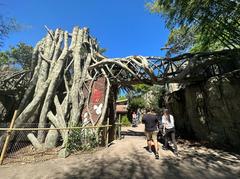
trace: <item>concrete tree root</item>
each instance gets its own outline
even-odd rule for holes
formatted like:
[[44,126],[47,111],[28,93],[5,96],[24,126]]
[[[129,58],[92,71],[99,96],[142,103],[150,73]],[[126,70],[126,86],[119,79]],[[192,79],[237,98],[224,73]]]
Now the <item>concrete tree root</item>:
[[[30,122],[38,123],[39,130],[35,133],[30,133],[26,135],[36,149],[43,150],[56,147],[57,142],[61,137],[62,145],[62,151],[59,153],[66,153],[66,145],[68,141],[68,136],[71,131],[63,130],[51,130],[47,131],[39,129],[48,127],[51,128],[63,128],[83,125],[82,112],[84,107],[88,106],[90,94],[92,90],[92,86],[93,81],[100,77],[106,78],[107,84],[107,88],[105,92],[107,98],[109,91],[111,85],[104,67],[97,69],[89,67],[103,60],[97,56],[99,48],[96,40],[90,36],[87,28],[80,29],[79,27],[74,27],[73,32],[69,33],[60,29],[54,31],[47,29],[48,33],[36,46],[32,57],[36,62],[30,83],[20,104],[18,115],[16,122],[15,127],[27,127],[23,124]],[[99,125],[102,123],[106,113],[107,105],[107,100],[104,100],[102,111],[98,121],[93,121],[90,117],[88,125]],[[87,88],[89,94],[84,94],[84,88]]]

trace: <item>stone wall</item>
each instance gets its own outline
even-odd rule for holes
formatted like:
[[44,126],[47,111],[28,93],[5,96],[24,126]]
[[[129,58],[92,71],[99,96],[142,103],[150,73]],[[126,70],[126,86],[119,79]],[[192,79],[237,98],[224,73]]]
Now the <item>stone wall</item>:
[[221,76],[214,76],[203,82],[187,85],[184,89],[168,94],[165,98],[165,104],[169,107],[175,118],[176,127],[179,134],[186,137],[190,137],[198,139],[202,141],[207,141],[216,146],[227,147],[231,147],[232,150],[240,151],[240,70],[235,70],[235,71],[227,73]]

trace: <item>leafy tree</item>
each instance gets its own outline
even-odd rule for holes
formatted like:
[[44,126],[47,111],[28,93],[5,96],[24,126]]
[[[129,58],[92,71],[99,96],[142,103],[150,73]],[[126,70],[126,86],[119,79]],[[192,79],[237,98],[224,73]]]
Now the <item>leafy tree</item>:
[[[213,50],[217,48],[235,48],[239,47],[240,39],[240,5],[239,1],[229,0],[176,0],[172,1],[168,0],[155,0],[152,2],[147,4],[147,5],[151,12],[161,14],[165,18],[166,26],[172,31],[168,43],[165,45],[170,45],[169,54],[174,53],[193,48],[195,52],[196,51],[209,50]],[[179,45],[180,42],[183,45]]]
[[26,43],[20,43],[15,47],[11,47],[10,51],[8,53],[10,58],[17,63],[24,69],[29,69],[31,68],[33,47],[25,44]]
[[20,43],[15,46],[17,47],[11,47],[9,51],[1,52],[0,53],[0,66],[4,64],[11,65],[23,69],[29,69],[31,68],[31,64],[33,47],[30,46],[25,44],[26,43]]
[[156,111],[160,111],[161,103],[161,98],[163,95],[165,91],[165,89],[164,87],[159,85],[155,85],[151,86],[143,84],[137,84],[139,85],[134,85],[132,90],[130,94],[128,94],[129,104],[129,109],[132,111],[137,110],[138,108],[142,109],[143,108],[147,108],[152,109]]
[[99,52],[100,54],[104,54],[107,50],[108,49],[104,48],[99,47]]
[[133,97],[133,98],[129,100],[129,103],[128,108],[132,110],[132,111],[136,110],[135,111],[140,108],[140,109],[145,108],[146,104],[146,103],[143,97],[139,96],[137,97]]
[[143,95],[147,92],[149,91],[150,86],[145,84],[135,84],[137,85],[133,85],[126,91],[128,91],[127,98],[130,99],[134,97],[138,97]]
[[20,28],[20,25],[18,24],[14,18],[9,18],[3,17],[1,14],[0,17],[0,47],[4,46],[3,45],[3,41],[5,37],[6,38],[10,32],[17,30],[21,29]]
[[149,90],[150,86],[145,84],[136,84],[138,85],[133,85],[129,91],[127,95],[128,101],[129,99],[128,109],[131,111],[136,111],[139,107],[140,109],[145,108],[146,104],[145,99],[144,101],[143,95]]
[[166,56],[171,56],[171,54],[177,54],[182,53],[186,51],[191,47],[192,47],[195,41],[194,36],[194,34],[191,29],[187,29],[189,28],[185,26],[182,26],[182,27],[174,29],[170,32],[167,43],[164,45],[169,48],[168,49]]
[[141,95],[142,94],[146,93],[146,92],[150,90],[148,89],[152,86],[145,84],[136,84],[138,85],[133,85],[133,89],[136,93]]
[[146,107],[153,110],[157,112],[160,112],[162,107],[162,99],[165,92],[165,90],[164,86],[157,85],[153,85],[150,89],[150,92],[151,96],[149,100],[148,98],[148,105],[147,103]]
[[1,65],[6,64],[10,61],[9,58],[8,54],[5,52],[0,52],[0,66],[3,66]]

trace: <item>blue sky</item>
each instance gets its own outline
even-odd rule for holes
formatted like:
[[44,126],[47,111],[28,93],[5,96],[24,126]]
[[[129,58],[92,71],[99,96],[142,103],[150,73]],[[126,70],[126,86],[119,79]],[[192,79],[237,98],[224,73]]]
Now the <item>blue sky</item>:
[[165,27],[164,20],[158,15],[149,13],[145,6],[146,0],[63,0],[1,0],[0,13],[5,16],[17,18],[15,19],[26,27],[19,32],[11,33],[8,38],[4,41],[5,44],[2,50],[5,50],[19,42],[24,42],[33,46],[47,33],[43,25],[47,25],[51,30],[59,27],[66,30],[71,31],[73,26],[77,25],[81,27],[85,26],[90,28],[90,33],[97,38],[101,46],[107,49],[106,56],[111,57],[122,57],[132,55],[149,55],[164,56],[164,52],[159,49],[165,45],[169,32]]

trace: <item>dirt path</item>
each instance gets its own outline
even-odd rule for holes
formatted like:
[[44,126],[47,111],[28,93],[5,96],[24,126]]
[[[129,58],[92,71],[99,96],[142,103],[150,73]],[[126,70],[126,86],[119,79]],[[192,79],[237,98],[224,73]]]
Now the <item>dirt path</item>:
[[180,156],[178,159],[169,151],[164,151],[160,150],[160,160],[156,160],[153,155],[147,153],[147,152],[144,148],[146,145],[145,137],[143,135],[143,126],[141,125],[137,128],[124,128],[124,130],[127,135],[121,140],[116,141],[108,148],[89,154],[76,155],[63,159],[56,159],[39,163],[31,164],[4,166],[0,167],[0,179],[6,179],[11,178],[15,179],[20,178],[37,178],[42,179],[55,178],[59,179],[64,178],[122,178],[175,178],[179,179],[184,178],[202,178],[236,178],[240,177],[240,156],[235,154],[231,154],[222,151],[209,149],[203,147],[184,145],[179,144]]

